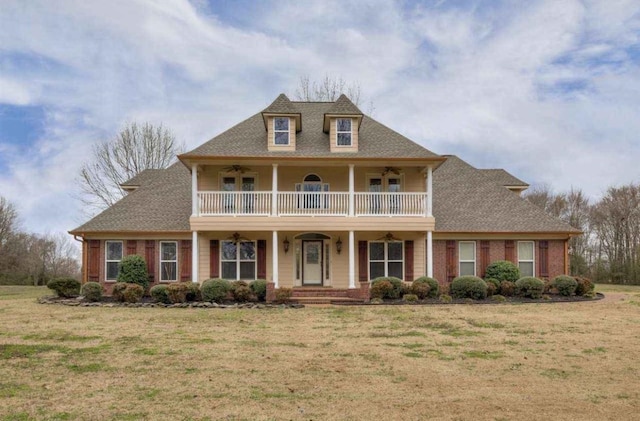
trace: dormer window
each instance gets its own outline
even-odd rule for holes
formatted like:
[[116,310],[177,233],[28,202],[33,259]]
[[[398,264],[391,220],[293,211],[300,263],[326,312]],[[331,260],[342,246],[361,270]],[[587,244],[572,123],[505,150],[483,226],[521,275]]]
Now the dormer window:
[[275,145],[289,145],[290,141],[290,134],[289,127],[290,119],[287,117],[274,117],[274,141]]
[[348,118],[337,118],[336,123],[337,145],[340,146],[352,146],[352,119]]

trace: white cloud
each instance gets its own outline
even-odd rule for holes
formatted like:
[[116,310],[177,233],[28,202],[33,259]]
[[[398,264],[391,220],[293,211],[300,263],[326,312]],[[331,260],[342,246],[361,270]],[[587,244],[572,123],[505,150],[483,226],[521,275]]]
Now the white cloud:
[[192,148],[265,106],[280,92],[294,93],[299,76],[307,74],[316,79],[329,74],[360,82],[365,95],[375,101],[377,119],[439,153],[458,153],[474,165],[494,167],[503,166],[529,182],[548,182],[560,190],[577,186],[596,196],[610,184],[640,181],[637,162],[640,152],[634,136],[640,129],[636,116],[640,98],[637,50],[640,24],[637,1],[597,2],[560,1],[460,6],[442,2],[427,6],[381,0],[374,2],[276,2],[241,11],[244,24],[235,27],[225,21],[219,3],[208,7],[183,0],[162,1],[22,2],[4,2],[0,14],[0,103],[41,105],[47,112],[43,136],[34,144],[20,149],[0,144],[0,153],[10,157],[6,174],[0,174],[0,192],[17,203],[28,228],[40,231],[69,230],[81,222],[74,178],[95,142],[114,135],[127,120],[162,122]]

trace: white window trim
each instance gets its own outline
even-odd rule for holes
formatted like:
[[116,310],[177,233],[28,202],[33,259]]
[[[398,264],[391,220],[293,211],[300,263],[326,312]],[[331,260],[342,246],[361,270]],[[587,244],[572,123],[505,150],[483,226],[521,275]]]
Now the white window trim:
[[[459,241],[458,246],[458,258],[459,262],[458,271],[458,275],[461,276],[461,263],[473,263],[473,268],[474,268],[472,276],[477,276],[477,256],[476,241]],[[460,251],[462,244],[473,244],[474,260],[462,260]]]
[[[336,118],[335,122],[336,132],[336,147],[344,147],[346,148],[353,147],[353,128],[354,124],[353,122],[353,118],[346,118],[340,117],[342,118]],[[352,128],[348,131],[339,131],[338,128],[338,121],[340,120],[350,120],[350,126]],[[350,141],[348,145],[340,145],[338,139],[340,133],[348,133],[350,136]]]
[[[105,254],[105,273],[104,271],[105,282],[116,282],[118,278],[114,279],[109,279],[107,278],[108,274],[108,263],[112,263],[115,262],[120,263],[122,260],[124,256],[124,242],[120,240],[106,240],[104,244],[105,248],[104,250]],[[121,256],[119,260],[109,260],[107,259],[108,253],[108,243],[120,243],[121,245]]]
[[[253,240],[248,240],[244,241],[238,241],[236,244],[236,255],[234,260],[224,260],[222,252],[220,253],[219,266],[219,273],[222,278],[223,268],[223,262],[236,262],[236,280],[231,279],[231,281],[235,281],[244,280],[246,281],[250,279],[242,279],[240,276],[240,262],[254,262],[254,277],[253,281],[257,279],[257,257],[258,253],[257,246],[257,241]],[[254,244],[255,259],[251,260],[240,260],[240,250],[239,243],[247,243],[249,242]],[[228,242],[232,243],[235,241],[229,240],[222,240],[220,243],[220,248],[222,251],[222,243]],[[228,280],[230,279],[224,278]]]
[[[517,242],[518,252],[518,269],[520,269],[519,267],[521,262],[526,263],[532,263],[532,274],[531,276],[535,277],[536,275],[535,253],[536,251],[535,245],[535,241],[519,241]],[[520,246],[519,248],[520,243],[528,243],[532,244],[532,259],[530,260],[521,260],[520,257]]]
[[[178,274],[179,269],[178,260],[179,256],[178,241],[159,241],[159,270],[160,274],[159,278],[159,282],[177,282],[179,279],[179,272]],[[171,243],[175,244],[176,250],[176,256],[175,260],[162,260],[162,245]],[[171,280],[163,279],[162,278],[163,275],[162,266],[163,263],[174,263],[175,261],[176,267],[176,272],[175,270],[176,279]]]
[[[291,142],[290,130],[291,126],[291,121],[290,117],[273,117],[273,131],[274,135],[273,140],[273,145],[276,146],[289,146]],[[286,119],[288,123],[287,126],[287,130],[276,130],[276,119],[280,119],[278,118]],[[282,144],[276,143],[276,134],[279,133],[284,133],[286,132],[287,134],[287,142],[286,144]]]
[[[380,262],[384,263],[384,277],[388,277],[388,263],[396,263],[400,262],[402,270],[402,275],[401,279],[404,279],[405,273],[405,259],[404,261],[405,254],[405,246],[404,241],[368,241],[367,246],[367,251],[368,269],[370,281],[374,279],[371,275],[371,262],[380,263]],[[378,260],[372,261],[370,257],[370,243],[384,243],[384,260]],[[402,247],[401,260],[389,260],[388,255],[388,244],[392,242],[395,243],[400,243]]]

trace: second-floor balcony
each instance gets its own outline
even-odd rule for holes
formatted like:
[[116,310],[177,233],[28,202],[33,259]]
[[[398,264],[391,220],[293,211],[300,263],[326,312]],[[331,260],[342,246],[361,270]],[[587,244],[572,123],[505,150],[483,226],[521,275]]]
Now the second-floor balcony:
[[374,216],[398,217],[407,216],[428,216],[427,193],[375,192],[355,192],[351,195],[347,192],[288,192],[254,191],[250,192],[200,191],[197,193],[198,203],[198,216],[346,216]]

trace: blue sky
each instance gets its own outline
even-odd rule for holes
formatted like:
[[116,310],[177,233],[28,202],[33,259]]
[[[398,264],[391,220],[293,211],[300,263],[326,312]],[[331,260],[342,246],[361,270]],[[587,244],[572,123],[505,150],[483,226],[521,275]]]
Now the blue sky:
[[125,123],[133,121],[164,123],[191,149],[266,106],[282,91],[293,97],[300,76],[308,75],[312,80],[328,75],[359,83],[366,102],[374,101],[373,117],[435,152],[458,155],[479,168],[502,167],[530,183],[548,183],[558,191],[579,187],[595,200],[610,186],[640,181],[640,66],[640,5],[638,1],[408,1],[244,1],[131,0],[95,1],[0,0],[0,145],[0,194],[17,205],[24,229],[39,232],[68,231],[87,219],[78,200],[77,173],[96,142],[113,137]]

